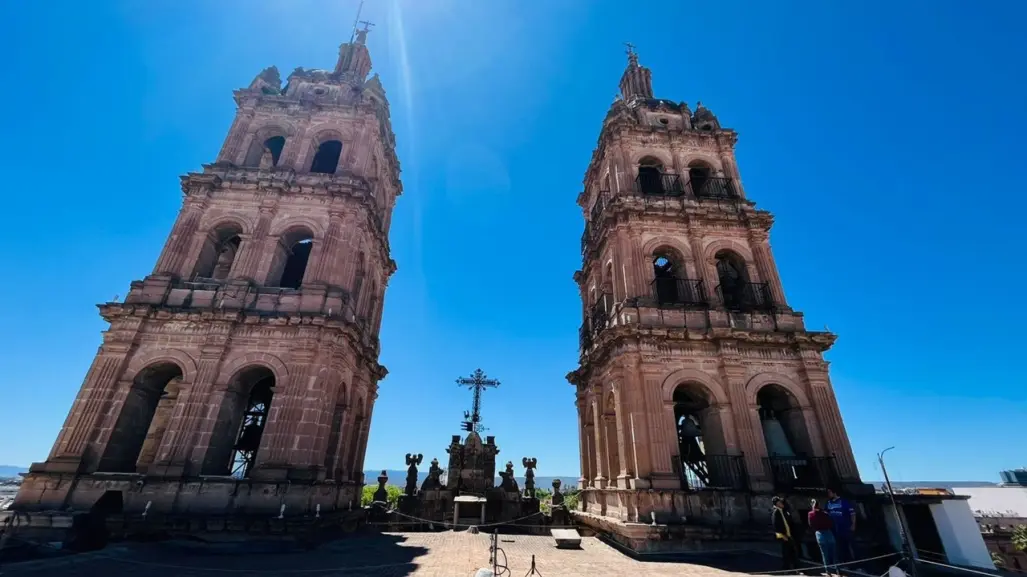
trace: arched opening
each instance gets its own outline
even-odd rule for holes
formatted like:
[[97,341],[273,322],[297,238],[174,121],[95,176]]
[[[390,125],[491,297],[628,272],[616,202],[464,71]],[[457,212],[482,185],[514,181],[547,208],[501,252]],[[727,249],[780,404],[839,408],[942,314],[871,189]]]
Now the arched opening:
[[228,278],[237,255],[241,244],[241,229],[235,225],[227,225],[213,230],[208,236],[200,253],[194,272],[193,278],[223,280]]
[[342,148],[342,142],[337,140],[329,140],[319,144],[310,168],[310,173],[334,174],[337,170]]
[[662,195],[666,194],[663,173],[664,171],[662,163],[657,159],[653,157],[644,157],[639,162],[638,174],[636,182],[639,192],[644,195]]
[[655,297],[659,305],[680,303],[680,294],[678,264],[670,253],[661,250],[656,252],[653,257],[653,263],[654,279],[653,283]]
[[748,298],[749,288],[749,279],[744,259],[732,251],[728,250],[722,250],[715,255],[716,267],[719,283],[718,290],[726,307],[732,309],[742,309],[751,304],[752,299]]
[[279,239],[273,260],[269,278],[272,279],[271,285],[283,288],[297,289],[301,287],[307,269],[313,246],[313,235],[306,229],[298,229],[282,235]]
[[267,422],[275,384],[274,376],[268,368],[256,367],[242,373],[238,379],[242,390],[249,390],[243,409],[236,420],[239,424],[234,426],[238,430],[233,448],[229,474],[237,478],[248,478],[255,465],[263,434]]
[[690,186],[693,194],[700,197],[716,196],[712,186],[713,169],[707,164],[701,161],[695,161],[689,164],[688,170]]
[[678,456],[683,483],[690,489],[715,488],[743,489],[749,484],[741,455],[729,455],[720,409],[714,403],[714,398],[708,389],[697,383],[682,383],[674,389],[672,400],[678,443]]
[[[183,374],[178,365],[168,362],[147,366],[135,376],[126,396],[104,452],[98,465],[98,470],[104,472],[137,472],[140,468],[144,469],[150,464],[166,429],[171,415]],[[142,459],[144,446],[147,446],[148,456]],[[160,413],[158,418],[158,409],[162,409]]]
[[286,140],[284,136],[277,135],[265,139],[255,138],[251,144],[244,162],[244,165],[248,167],[257,167],[268,168],[277,166]]
[[809,459],[812,450],[803,412],[796,398],[785,388],[776,384],[767,384],[758,391],[756,398],[766,449],[775,482],[789,486],[816,487],[824,486],[817,471]]

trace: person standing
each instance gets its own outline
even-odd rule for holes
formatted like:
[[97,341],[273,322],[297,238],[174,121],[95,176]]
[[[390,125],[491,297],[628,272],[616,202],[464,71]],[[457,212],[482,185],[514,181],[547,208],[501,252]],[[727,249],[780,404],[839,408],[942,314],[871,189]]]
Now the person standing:
[[833,530],[836,542],[837,562],[841,563],[853,561],[854,557],[852,542],[856,527],[856,516],[854,508],[848,500],[843,498],[833,489],[829,488],[827,492],[828,500],[825,506],[826,511],[830,516],[833,522]]
[[811,499],[811,510],[808,514],[808,522],[810,529],[814,531],[817,544],[820,550],[822,559],[825,569],[825,574],[830,575],[834,572],[840,574],[835,566],[836,560],[836,540],[833,531],[833,521],[830,515],[822,509],[816,499]]
[[796,543],[793,536],[791,521],[785,510],[785,500],[779,496],[775,496],[772,500],[773,507],[772,512],[772,523],[775,533],[775,537],[781,542],[782,570],[791,570],[797,568],[798,562]]

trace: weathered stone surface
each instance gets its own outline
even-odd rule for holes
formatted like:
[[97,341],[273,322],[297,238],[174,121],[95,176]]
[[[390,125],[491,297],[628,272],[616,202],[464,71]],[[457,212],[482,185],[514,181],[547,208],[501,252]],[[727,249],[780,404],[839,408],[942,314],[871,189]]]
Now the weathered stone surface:
[[216,161],[182,177],[184,203],[151,275],[133,282],[123,301],[100,304],[100,313],[111,325],[47,460],[33,465],[13,505],[16,510],[89,509],[104,493],[116,494],[124,512],[159,514],[265,513],[312,514],[358,505],[364,456],[378,383],[387,372],[378,362],[378,335],[386,285],[395,268],[387,239],[393,206],[402,189],[387,105],[378,77],[367,80],[371,57],[360,40],[344,46],[336,71],[295,71],[283,91],[277,69],[265,69],[248,88],[235,91],[238,112]]

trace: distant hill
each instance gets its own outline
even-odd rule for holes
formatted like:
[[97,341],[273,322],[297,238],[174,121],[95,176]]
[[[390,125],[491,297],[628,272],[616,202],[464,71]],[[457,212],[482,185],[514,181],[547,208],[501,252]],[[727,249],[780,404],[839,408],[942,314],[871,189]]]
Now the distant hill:
[[[998,486],[997,482],[977,481],[922,481],[910,482],[892,481],[892,486],[897,489],[902,488],[944,488],[948,489],[982,487],[991,487]],[[876,481],[865,481],[879,488],[886,483],[882,480]]]
[[18,477],[19,473],[24,473],[28,471],[27,467],[14,466],[6,465],[0,465],[0,478],[13,478]]

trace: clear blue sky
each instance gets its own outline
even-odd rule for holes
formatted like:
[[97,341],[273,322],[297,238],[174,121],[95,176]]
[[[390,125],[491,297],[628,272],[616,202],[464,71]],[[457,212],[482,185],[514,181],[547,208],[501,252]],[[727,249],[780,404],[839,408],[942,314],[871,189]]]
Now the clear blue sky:
[[[827,325],[841,337],[829,356],[835,388],[863,477],[878,480],[874,452],[895,444],[890,467],[897,480],[997,479],[997,470],[1027,464],[1013,442],[1027,418],[1026,381],[1015,358],[1023,358],[1024,225],[1018,211],[1025,189],[1025,6],[1017,2],[719,2],[652,0],[631,11],[623,0],[369,0],[364,15],[377,23],[368,43],[391,100],[405,190],[393,218],[392,246],[399,269],[387,290],[381,359],[391,372],[381,386],[366,462],[368,468],[402,468],[405,452],[440,457],[471,399],[452,382],[479,366],[504,384],[485,395],[485,419],[507,459],[538,456],[540,475],[578,476],[574,392],[563,376],[576,365],[580,308],[572,274],[580,265],[581,216],[574,199],[625,62],[622,41],[634,41],[660,98],[703,102],[739,133],[738,162],[749,196],[778,217],[771,238],[787,296],[813,329]],[[214,159],[235,112],[231,93],[273,63],[286,75],[296,66],[331,67],[352,20],[357,0],[147,0],[8,2],[0,9],[0,37],[5,47],[4,136],[0,141],[4,204],[0,224],[4,346],[0,348],[0,463],[24,465],[45,458],[99,343],[104,325],[93,305],[120,294],[150,271],[181,204],[178,176]]]

